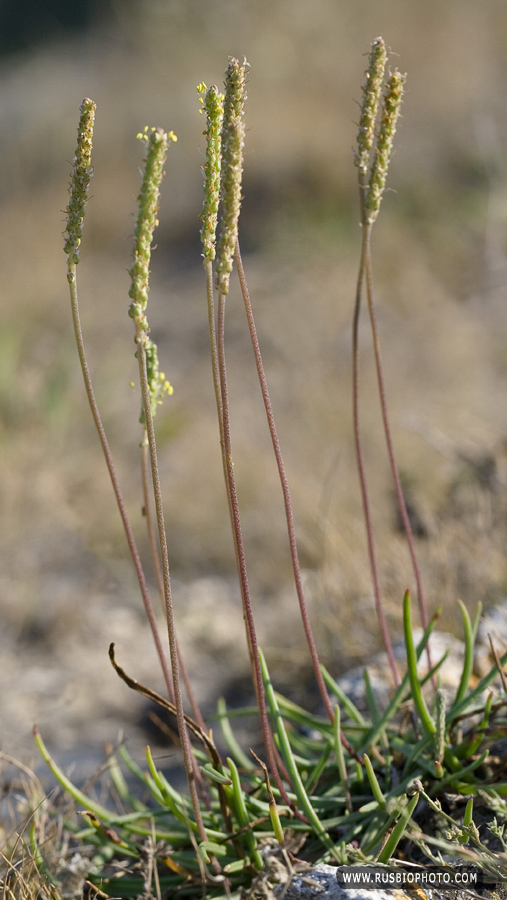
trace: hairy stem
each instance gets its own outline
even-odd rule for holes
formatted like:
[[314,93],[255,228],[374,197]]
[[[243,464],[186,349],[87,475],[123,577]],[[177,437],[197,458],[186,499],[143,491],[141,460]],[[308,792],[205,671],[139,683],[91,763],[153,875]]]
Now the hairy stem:
[[[163,580],[163,576],[154,524],[150,499],[150,486],[149,488],[150,474],[149,447],[146,429],[146,425],[143,428],[143,438],[140,446],[141,452],[141,476],[143,495],[143,514],[145,518],[148,540],[163,613],[165,613]],[[174,703],[174,696],[170,696],[173,703]]]
[[334,711],[323,679],[316,645],[312,630],[303,587],[289,486],[277,431],[266,377],[249,293],[240,250],[239,241],[236,241],[235,260],[245,308],[266,415],[281,484],[287,525],[292,566],[302,620],[320,693],[330,719],[334,722]]
[[222,401],[217,343],[215,317],[213,266],[211,259],[205,258],[204,263],[206,279],[208,317],[213,382],[219,422],[221,444],[223,444],[223,424]]
[[359,395],[359,324],[363,282],[365,275],[366,262],[368,257],[371,232],[371,224],[365,222],[363,217],[363,237],[357,285],[353,322],[352,346],[353,358],[353,419],[354,437],[358,470],[365,522],[369,557],[372,576],[377,615],[384,643],[393,675],[396,685],[400,685],[400,678],[395,659],[386,619],[379,578],[370,505],[360,430]]
[[[144,513],[146,520],[147,532],[156,579],[163,611],[165,612],[164,589],[163,575],[156,536],[150,499],[149,482],[149,446],[146,431],[144,427],[143,434],[143,440],[141,444],[141,461]],[[195,696],[178,642],[177,643],[178,657],[185,690],[196,720],[204,732],[207,730],[204,720]],[[174,704],[173,686],[171,680],[171,699]]]
[[138,346],[138,358],[144,411],[149,447],[156,515],[162,564],[165,609],[167,622],[173,686],[179,733],[191,800],[200,840],[207,840],[202,818],[196,784],[194,758],[185,720],[180,679],[180,671],[171,588],[168,553],[162,497],[158,466],[155,434],[151,404],[144,343],[146,332],[138,329],[136,339]]
[[[413,535],[397,464],[390,425],[381,357],[377,323],[374,302],[372,269],[370,247],[370,241],[368,237],[365,265],[366,287],[368,305],[373,341],[379,396],[388,456],[399,509],[406,537],[417,587],[418,602],[423,630],[427,627],[428,617],[421,574],[416,552]],[[428,660],[431,668],[428,649]]]
[[271,771],[281,795],[286,803],[293,807],[281,780],[275,755],[275,751],[267,713],[262,673],[259,657],[259,651],[251,601],[242,533],[233,462],[230,429],[230,420],[225,353],[225,317],[226,295],[219,293],[217,332],[217,351],[220,380],[222,419],[221,431],[224,469],[226,480],[226,489],[228,494],[234,544],[239,577],[247,640],[251,663],[254,686],[255,687],[265,747]]
[[169,694],[171,694],[172,682],[170,672],[158,629],[140,557],[119,483],[111,452],[95,397],[87,360],[79,313],[76,264],[69,256],[67,277],[69,284],[73,323],[79,358],[86,392],[91,412],[101,444],[131,556],[135,569],[145,609],[163,674]]

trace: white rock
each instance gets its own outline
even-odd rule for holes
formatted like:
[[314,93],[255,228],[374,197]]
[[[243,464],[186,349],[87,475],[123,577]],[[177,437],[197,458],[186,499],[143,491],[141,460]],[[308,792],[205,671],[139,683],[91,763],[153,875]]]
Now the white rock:
[[404,890],[397,888],[388,891],[372,889],[344,889],[339,886],[336,877],[337,868],[324,864],[319,864],[303,875],[298,875],[294,877],[288,889],[284,893],[281,885],[275,889],[275,896],[283,896],[283,900],[334,900],[412,900]]

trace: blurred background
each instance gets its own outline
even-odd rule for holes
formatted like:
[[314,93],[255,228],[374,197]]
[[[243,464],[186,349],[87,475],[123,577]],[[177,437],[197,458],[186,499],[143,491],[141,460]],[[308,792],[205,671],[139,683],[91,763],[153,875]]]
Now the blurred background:
[[[198,694],[209,709],[221,691],[238,703],[244,695],[248,669],[214,412],[199,234],[204,143],[196,84],[221,84],[228,57],[246,57],[250,64],[243,212],[239,235],[290,483],[310,609],[323,659],[335,675],[379,650],[352,441],[350,367],[351,321],[360,244],[354,140],[369,45],[381,33],[391,50],[390,65],[408,73],[406,98],[381,215],[372,239],[378,314],[396,447],[412,514],[430,609],[443,605],[441,628],[459,634],[458,596],[472,609],[501,603],[507,591],[507,9],[503,1],[340,0],[77,0],[73,3],[3,0],[0,4],[0,441],[1,750],[26,759],[33,755],[31,730],[35,721],[62,763],[93,757],[122,727],[135,750],[146,740],[143,703],[118,681],[106,657],[111,640],[128,673],[158,689],[162,687],[119,519],[87,408],[71,326],[62,236],[79,107],[85,95],[97,101],[93,178],[78,275],[82,320],[95,386],[131,515],[146,559],[139,472],[139,412],[132,324],[127,315],[132,238],[143,148],[134,136],[147,124],[174,130],[179,139],[169,150],[152,270],[150,321],[163,367],[175,390],[156,416],[175,600],[185,653]],[[228,300],[228,354],[235,463],[258,630],[279,688],[311,693],[311,677],[291,580],[283,508],[237,285]],[[413,581],[393,499],[377,404],[367,320],[362,327],[363,431],[388,617],[394,636],[399,636],[401,594]]]

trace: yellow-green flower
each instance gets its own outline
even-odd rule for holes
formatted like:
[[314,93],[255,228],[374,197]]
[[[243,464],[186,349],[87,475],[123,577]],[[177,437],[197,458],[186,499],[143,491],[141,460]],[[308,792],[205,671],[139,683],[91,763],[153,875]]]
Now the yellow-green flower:
[[83,222],[88,195],[90,179],[92,175],[91,158],[93,132],[96,104],[87,97],[80,106],[81,115],[78,130],[78,140],[76,152],[73,162],[67,220],[66,236],[64,251],[76,265],[79,261],[79,247],[81,242]]

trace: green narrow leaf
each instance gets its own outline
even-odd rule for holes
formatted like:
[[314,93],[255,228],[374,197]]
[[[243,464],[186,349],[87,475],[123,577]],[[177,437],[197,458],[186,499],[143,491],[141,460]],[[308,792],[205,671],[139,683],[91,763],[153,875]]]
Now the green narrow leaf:
[[366,667],[363,671],[363,678],[365,685],[365,695],[368,708],[374,728],[378,725],[380,718],[377,707],[377,703],[375,699],[368,671]]
[[320,820],[308,797],[295,761],[271,681],[263,653],[259,647],[259,656],[266,695],[275,724],[281,751],[292,785],[300,804],[300,810],[306,817],[311,827],[324,845],[341,864],[343,861],[339,852],[328,833],[324,829]]
[[458,705],[464,698],[467,692],[473,668],[474,644],[475,640],[474,629],[467,610],[463,602],[459,599],[458,604],[460,608],[463,620],[465,643],[465,650],[463,668],[460,681],[453,705]]
[[231,785],[231,779],[227,776],[225,776],[212,767],[211,764],[207,764],[204,766],[200,766],[199,768],[201,772],[205,775],[212,781],[218,784],[225,785]]
[[230,756],[227,760],[231,778],[232,786],[224,788],[229,801],[235,810],[238,823],[241,829],[246,829],[245,834],[246,839],[253,863],[256,869],[261,870],[264,866],[262,856],[257,846],[257,842],[250,824],[250,818],[246,804],[244,792],[242,788],[238,770],[234,761]]
[[33,732],[36,745],[44,761],[63,789],[81,805],[90,810],[101,819],[108,822],[116,818],[115,814],[111,812],[78,789],[65,775],[50,755],[45,745],[37,727],[35,727]]
[[334,749],[341,781],[345,790],[349,807],[351,807],[348,775],[345,760],[343,744],[341,738],[341,718],[340,707],[336,703],[334,710]]
[[[468,765],[456,771],[451,772],[450,774],[441,779],[429,793],[432,796],[441,791],[446,785],[451,784],[458,792],[462,792],[459,786],[459,780],[481,766],[489,754],[489,750],[485,750],[481,756]],[[474,784],[466,785],[470,788],[469,792],[474,793],[476,792]]]
[[150,747],[146,746],[146,752],[147,762],[154,782],[160,794],[162,800],[162,804],[168,807],[173,814],[178,820],[186,825],[190,825],[193,831],[197,830],[196,824],[189,819],[185,802],[181,795],[170,786],[164,776],[157,770],[152,756]]
[[375,799],[380,809],[385,810],[386,806],[386,799],[381,789],[369,757],[365,753],[363,757],[364,758],[366,773]]
[[200,843],[199,848],[202,854],[205,863],[209,864],[211,861],[209,854],[210,853],[214,856],[223,856],[227,855],[228,849],[224,844],[219,844],[215,842],[207,840]]
[[[464,712],[466,708],[471,706],[476,699],[481,697],[483,693],[495,679],[498,675],[498,670],[495,664],[490,671],[470,693],[458,704],[454,704],[448,715],[448,720],[450,724],[454,718]],[[507,651],[500,659],[501,666],[507,665]]]
[[413,639],[411,615],[410,592],[406,591],[403,603],[403,611],[404,631],[407,659],[407,667],[412,696],[416,710],[424,730],[427,735],[434,735],[436,730],[435,724],[432,719],[428,711],[421,689],[417,668],[417,659]]
[[416,807],[419,800],[419,794],[415,794],[410,801],[405,809],[401,814],[389,838],[378,857],[377,861],[381,863],[387,863],[392,856],[396,848],[404,833],[410,819]]
[[243,859],[240,859],[226,865],[223,870],[225,874],[231,874],[231,875],[239,873],[245,870],[250,862],[247,858]]
[[470,798],[467,803],[464,815],[463,822],[463,826],[468,826],[472,823],[473,819],[473,798]]
[[481,601],[479,601],[472,621],[472,628],[474,640],[474,644],[477,637],[477,633],[480,621],[480,618],[482,613],[483,605]]
[[326,685],[331,692],[335,694],[335,695],[351,718],[354,721],[359,725],[363,726],[367,726],[368,724],[361,713],[354,704],[347,696],[340,686],[336,682],[328,672],[322,664],[320,667]]
[[225,743],[230,753],[239,766],[249,771],[253,771],[254,767],[253,763],[243,751],[236,739],[228,717],[226,703],[224,698],[219,698],[217,705],[217,714]]
[[115,756],[111,756],[108,761],[109,765],[109,771],[113,785],[122,801],[133,810],[137,812],[144,812],[148,809],[145,804],[132,794],[129,790],[126,780]]
[[332,747],[332,743],[328,741],[324,746],[323,751],[314,768],[309,774],[306,784],[306,789],[308,793],[312,793],[316,786],[329,758]]
[[[366,749],[370,746],[375,744],[383,730],[390,720],[396,713],[403,700],[409,684],[408,671],[404,676],[401,683],[397,689],[387,709],[376,726],[366,736],[362,750]],[[441,610],[439,608],[434,615],[428,625],[417,647],[416,651],[417,661],[420,658],[427,645],[432,632],[435,626]],[[429,675],[433,674],[441,666],[441,660],[432,669]]]
[[161,809],[166,809],[167,807],[162,794],[152,777],[148,773],[143,771],[137,763],[132,758],[123,745],[118,750],[119,754],[129,770],[139,781],[139,782],[147,787],[155,801],[159,805]]

